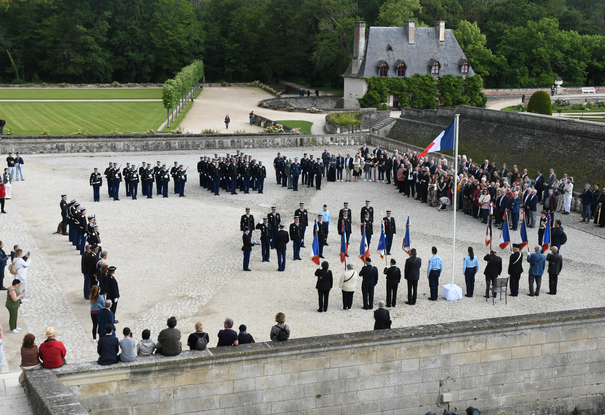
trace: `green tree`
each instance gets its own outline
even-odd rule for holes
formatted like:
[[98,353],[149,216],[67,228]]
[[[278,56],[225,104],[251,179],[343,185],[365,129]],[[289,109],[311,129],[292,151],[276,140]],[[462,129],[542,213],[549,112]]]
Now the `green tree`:
[[380,11],[378,19],[378,24],[382,26],[398,27],[402,27],[405,21],[417,20],[416,15],[422,11],[422,7],[419,0],[388,0],[380,7]]
[[486,47],[487,41],[486,36],[482,34],[476,22],[471,23],[463,19],[458,26],[458,28],[454,30],[454,34],[457,40],[475,72],[482,76],[489,76],[491,66],[502,60],[495,57],[490,49]]

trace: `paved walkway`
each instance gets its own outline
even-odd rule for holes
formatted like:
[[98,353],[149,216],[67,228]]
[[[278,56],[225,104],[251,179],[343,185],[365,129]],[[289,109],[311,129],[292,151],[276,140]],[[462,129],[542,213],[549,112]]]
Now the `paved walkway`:
[[32,415],[33,413],[29,405],[22,386],[18,383],[19,371],[14,373],[0,375],[0,415]]
[[[509,99],[488,101],[486,104],[486,108],[491,109],[495,109],[500,110],[509,106],[517,105],[521,103],[521,96],[517,97],[519,98]],[[605,99],[605,95],[601,94],[566,94],[564,95],[556,95],[552,98],[557,99],[581,98],[592,99]],[[529,98],[531,95],[526,94],[526,98]]]

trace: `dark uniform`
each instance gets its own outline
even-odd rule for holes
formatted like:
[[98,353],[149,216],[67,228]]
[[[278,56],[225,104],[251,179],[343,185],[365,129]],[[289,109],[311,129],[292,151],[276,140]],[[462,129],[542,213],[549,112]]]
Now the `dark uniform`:
[[113,167],[111,162],[110,162],[108,167],[105,169],[104,174],[106,178],[108,185],[108,196],[111,197],[112,197],[112,190],[110,178],[111,174],[111,170],[113,170]]
[[[510,277],[510,284],[511,296],[518,296],[519,283],[521,275],[523,271],[523,253],[519,251],[511,253],[510,257],[508,269],[508,273]],[[514,247],[518,249],[518,246]]]
[[369,250],[373,233],[373,222],[368,218],[367,218],[362,221],[361,226],[361,232],[362,236],[365,228],[365,234],[367,242],[368,248]]
[[299,222],[302,229],[301,247],[303,248],[305,247],[304,243],[304,239],[306,228],[308,225],[308,215],[307,211],[304,207],[304,203],[300,204],[303,206],[295,211],[293,215],[299,217]]
[[[395,218],[387,216],[383,218],[385,226],[385,239],[386,243],[387,255],[391,255],[391,250],[393,238],[394,234],[396,234],[396,229]],[[391,212],[387,211],[387,215]],[[388,305],[388,300],[387,303]]]
[[176,174],[179,168],[178,163],[176,162],[174,162],[174,166],[170,168],[170,174],[173,179],[174,185],[174,193],[177,194],[178,192],[178,185],[176,180],[175,179]]
[[119,168],[115,168],[112,170],[113,176],[113,196],[114,200],[118,201],[119,199],[119,190],[120,184],[122,181],[122,174],[119,170]]
[[[371,222],[375,221],[374,220],[374,211],[373,207],[369,206],[365,206],[361,208],[360,221],[361,222],[363,223],[365,216],[366,213],[369,213],[370,216],[369,217]],[[366,204],[368,204],[371,202],[367,201],[366,200]]]
[[[345,238],[347,246],[347,252],[351,233],[351,219],[347,211],[347,217],[343,214],[340,218],[338,224],[338,234],[342,236],[343,230],[345,233]],[[348,258],[348,253],[346,255]]]
[[[272,212],[267,215],[269,226],[270,224],[272,234],[271,245],[270,243],[271,249],[274,249],[274,243],[275,235],[278,229],[279,224],[281,221],[280,214],[276,212]],[[275,210],[275,207],[272,207],[272,211]]]
[[165,165],[164,164],[157,174],[156,179],[159,183],[159,187],[160,191],[164,198],[168,198],[168,184],[170,180],[170,178],[169,171],[167,170]]
[[398,286],[400,282],[401,278],[401,272],[399,268],[395,266],[396,265],[391,261],[391,267],[385,267],[384,272],[386,275],[386,307],[396,307],[396,301]]
[[144,169],[142,177],[143,183],[144,192],[143,192],[147,197],[148,198],[152,198],[153,196],[153,190],[154,174],[153,169],[152,169],[150,164],[148,163],[146,168]]
[[153,167],[155,182],[156,180],[156,195],[158,195],[162,194],[162,190],[161,186],[162,186],[160,179],[159,181],[159,176],[160,172],[162,169],[161,162],[158,161],[156,166]]
[[131,171],[130,167],[130,163],[127,163],[127,165],[122,171],[122,175],[124,180],[126,195],[127,197],[131,196],[130,175]]
[[133,200],[137,200],[138,189],[138,185],[140,180],[140,176],[137,170],[133,167],[131,170],[129,177],[130,191],[131,196]]
[[369,263],[360,270],[359,274],[362,279],[362,287],[363,305],[363,309],[369,310],[373,308],[374,290],[375,285],[378,283],[378,272],[377,268],[371,265],[371,261],[369,258],[366,261]]
[[69,221],[68,216],[68,204],[65,199],[62,198],[66,195],[63,195],[61,200],[60,203],[62,222],[61,223],[61,231],[63,235],[67,235],[67,226]]
[[300,255],[300,250],[303,233],[302,227],[299,222],[296,221],[300,218],[295,217],[295,222],[290,225],[289,231],[289,235],[290,239],[293,243],[293,260],[301,260]]
[[241,216],[240,223],[240,230],[243,232],[246,226],[250,229],[250,236],[252,239],[253,229],[255,229],[255,223],[254,216],[250,214],[249,215],[250,210],[249,208],[245,208],[247,213]]
[[97,171],[99,170],[95,168],[93,174],[92,172],[89,180],[90,184],[93,188],[93,198],[94,202],[99,202],[100,200],[100,188],[102,185],[102,175]]
[[270,245],[272,238],[272,231],[271,226],[268,222],[267,217],[263,218],[263,223],[256,224],[256,229],[260,230],[261,234],[260,241],[261,239],[262,257],[262,262],[269,262],[270,256]]

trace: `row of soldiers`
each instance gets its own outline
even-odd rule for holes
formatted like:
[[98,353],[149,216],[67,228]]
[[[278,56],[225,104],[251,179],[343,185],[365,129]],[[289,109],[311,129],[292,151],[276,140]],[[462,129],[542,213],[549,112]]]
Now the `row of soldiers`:
[[66,199],[67,195],[61,195],[61,200],[60,204],[62,220],[60,225],[62,235],[69,235],[69,241],[79,250],[81,255],[84,253],[86,243],[101,246],[101,240],[99,230],[96,221],[96,215],[87,215],[86,208],[81,206],[75,199],[68,203]]
[[[136,200],[138,195],[138,187],[139,181],[142,185],[142,194],[148,198],[153,198],[153,184],[155,181],[157,195],[161,195],[166,199],[168,196],[168,186],[171,176],[174,183],[174,193],[184,198],[185,183],[187,182],[187,169],[175,162],[173,167],[168,171],[167,167],[158,160],[157,165],[152,168],[150,163],[142,162],[142,165],[137,170],[134,164],[126,163],[126,167],[120,170],[116,163],[109,162],[109,166],[105,169],[104,174],[107,181],[108,191],[109,197],[119,201],[119,188],[123,178],[125,184],[126,192],[126,196]],[[95,168],[88,181],[93,188],[93,198],[95,202],[100,202],[100,190],[103,180],[100,172]]]
[[292,190],[298,191],[299,176],[303,184],[307,184],[309,188],[314,186],[314,181],[317,190],[321,190],[322,177],[324,170],[324,166],[321,158],[314,159],[312,154],[309,159],[306,152],[300,162],[297,156],[293,160],[286,155],[282,155],[278,152],[273,162],[277,184]]
[[214,154],[214,158],[207,156],[201,156],[197,166],[200,182],[200,186],[205,188],[209,191],[218,196],[221,189],[236,196],[238,190],[247,194],[252,190],[257,191],[262,195],[264,188],[264,181],[266,177],[266,169],[261,160],[258,162],[249,155],[245,155],[238,150],[236,155],[227,154],[226,157],[219,157],[218,154]]

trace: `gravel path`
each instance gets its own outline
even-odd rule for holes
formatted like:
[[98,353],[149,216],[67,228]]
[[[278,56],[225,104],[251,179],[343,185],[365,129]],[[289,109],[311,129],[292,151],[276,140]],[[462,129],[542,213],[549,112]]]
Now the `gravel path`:
[[[7,248],[18,242],[34,255],[29,280],[32,301],[21,307],[20,326],[34,333],[40,342],[45,326],[52,325],[59,330],[58,338],[66,343],[69,362],[90,360],[96,358],[90,332],[89,304],[83,297],[79,255],[65,236],[53,234],[60,219],[59,195],[64,192],[97,215],[103,243],[109,253],[109,262],[116,266],[121,295],[117,313],[119,332],[125,326],[131,327],[138,339],[143,328],[150,328],[155,338],[169,316],[176,315],[184,335],[192,332],[195,321],[202,320],[213,342],[225,316],[233,317],[237,327],[244,322],[257,341],[267,341],[275,312],[285,312],[294,337],[311,336],[373,329],[373,313],[361,309],[360,289],[355,292],[353,311],[340,311],[341,296],[337,286],[332,290],[328,313],[318,313],[314,272],[316,267],[308,258],[309,248],[301,250],[302,261],[292,261],[291,244],[288,248],[286,273],[277,272],[275,251],[271,251],[271,263],[261,263],[259,246],[254,248],[251,263],[252,272],[241,272],[242,257],[239,218],[249,206],[257,222],[275,205],[288,225],[300,201],[305,201],[311,219],[327,204],[335,219],[344,201],[350,202],[354,219],[349,261],[359,270],[362,263],[356,256],[359,244],[359,212],[366,199],[371,199],[377,218],[389,208],[397,221],[398,233],[394,241],[393,256],[402,268],[407,256],[400,248],[406,217],[412,217],[411,240],[423,261],[422,272],[425,276],[431,246],[437,246],[446,267],[440,285],[451,282],[451,254],[452,212],[441,212],[399,195],[393,186],[374,182],[324,183],[321,192],[302,186],[297,194],[276,185],[271,166],[276,151],[269,149],[252,149],[250,153],[269,167],[263,196],[257,193],[213,196],[199,186],[195,166],[201,154],[192,152],[95,154],[37,155],[26,155],[25,182],[14,182],[13,197],[7,204],[8,215],[0,217],[1,238]],[[397,307],[391,309],[393,326],[398,327],[549,311],[602,306],[605,287],[593,281],[605,271],[605,259],[596,253],[603,251],[603,233],[591,225],[580,224],[576,214],[564,217],[569,242],[561,249],[565,259],[557,296],[527,297],[527,265],[522,279],[520,296],[493,305],[480,296],[486,287],[481,276],[485,265],[482,260],[476,286],[477,297],[456,302],[428,302],[428,282],[423,276],[420,280],[417,307],[404,305],[406,293],[405,282],[401,284]],[[176,197],[131,200],[125,197],[122,187],[120,202],[108,200],[106,186],[101,190],[102,202],[93,204],[88,177],[94,166],[103,171],[109,160],[120,164],[162,161],[169,165],[176,161],[190,167],[185,199]],[[467,246],[473,246],[480,259],[485,253],[485,226],[465,215],[458,215],[455,282],[463,288],[462,261]],[[339,261],[340,242],[333,224],[324,254],[338,280],[344,266]],[[7,334],[5,347],[11,371],[18,370],[18,352],[23,335]],[[380,273],[380,281],[376,289],[375,303],[385,298],[385,282],[375,236],[371,246],[371,255]],[[318,156],[323,149],[317,148],[279,149],[291,158],[310,151]],[[3,306],[0,310],[0,322],[8,326],[8,315]],[[537,229],[530,231],[530,245],[537,243]],[[354,148],[339,147],[328,150],[346,153]],[[543,277],[542,293],[548,292],[547,277]],[[508,266],[507,253],[502,253],[504,268]]]

